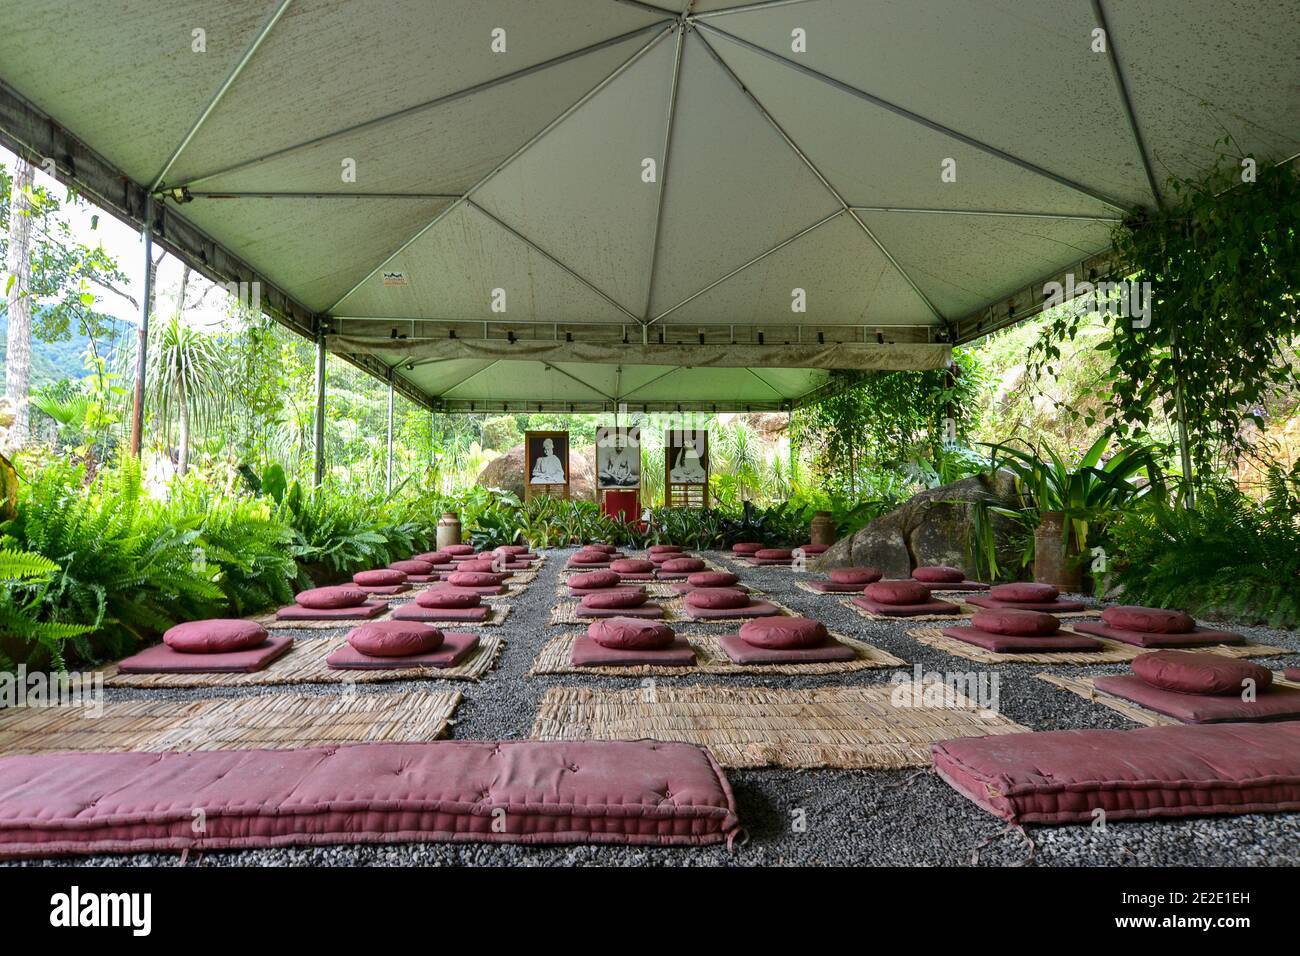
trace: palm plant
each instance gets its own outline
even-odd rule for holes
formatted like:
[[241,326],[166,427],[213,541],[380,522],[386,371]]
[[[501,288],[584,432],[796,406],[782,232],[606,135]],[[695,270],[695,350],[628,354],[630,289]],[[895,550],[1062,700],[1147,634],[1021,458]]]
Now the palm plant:
[[191,429],[196,425],[201,427],[213,418],[224,401],[224,376],[226,361],[218,339],[185,325],[180,315],[175,315],[163,326],[150,350],[148,377],[152,397],[164,426],[164,434],[169,436],[173,412],[177,418],[179,451],[178,472],[183,475],[189,468]]

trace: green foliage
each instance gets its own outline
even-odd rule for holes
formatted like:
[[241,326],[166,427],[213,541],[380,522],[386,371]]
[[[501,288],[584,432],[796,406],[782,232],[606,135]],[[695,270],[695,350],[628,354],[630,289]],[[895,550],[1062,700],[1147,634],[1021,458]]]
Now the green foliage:
[[[63,642],[90,631],[89,626],[39,621],[38,616],[46,585],[61,570],[57,564],[38,554],[0,546],[0,633],[43,649],[47,653],[54,668],[58,670],[66,669],[62,655]],[[0,655],[0,667],[7,667],[10,663]]]
[[506,451],[523,442],[523,434],[513,416],[500,416],[484,420],[482,424],[482,435],[481,444],[483,448],[501,451]]

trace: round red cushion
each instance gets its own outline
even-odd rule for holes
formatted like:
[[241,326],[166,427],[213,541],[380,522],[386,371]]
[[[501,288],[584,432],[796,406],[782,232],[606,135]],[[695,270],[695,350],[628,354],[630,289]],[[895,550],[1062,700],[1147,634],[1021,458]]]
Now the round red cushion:
[[448,583],[455,586],[468,587],[490,587],[500,585],[505,575],[472,571],[458,571],[449,575],[447,579]]
[[1051,636],[1059,632],[1059,620],[1050,614],[1026,610],[1008,609],[983,609],[974,614],[971,621],[973,627],[990,633],[1014,636]]
[[684,550],[682,546],[671,544],[656,544],[648,547],[647,551],[651,554],[655,554],[678,553]]
[[499,573],[492,560],[474,559],[460,562],[455,569],[459,572],[474,572]]
[[924,566],[916,568],[911,575],[915,580],[925,583],[959,583],[965,580],[964,571],[948,566]]
[[380,587],[400,585],[407,581],[407,574],[401,570],[393,569],[377,569],[358,572],[353,575],[353,583],[361,586]]
[[1180,611],[1136,606],[1115,606],[1106,608],[1102,612],[1101,617],[1106,624],[1117,629],[1162,634],[1190,633],[1195,628],[1195,621],[1188,615]]
[[922,583],[909,580],[891,580],[876,582],[865,586],[864,595],[877,603],[892,605],[911,605],[924,603],[930,600],[930,592]]
[[747,621],[740,627],[739,636],[745,642],[757,647],[771,649],[794,649],[820,646],[830,638],[822,622],[802,617],[771,617]]
[[631,574],[643,574],[653,572],[655,568],[654,562],[638,559],[619,559],[611,562],[610,569],[615,572]]
[[439,549],[449,555],[456,556],[472,554],[476,551],[472,546],[465,544],[457,544],[455,545],[448,545]]
[[389,565],[389,569],[400,571],[410,575],[427,575],[432,574],[434,569],[432,565],[424,561],[412,560],[405,560],[401,561],[394,561]]
[[695,588],[724,588],[736,585],[739,581],[739,577],[734,573],[722,571],[702,571],[689,574],[686,580],[688,584]]
[[647,600],[647,594],[641,590],[617,588],[603,591],[598,591],[583,595],[581,602],[582,606],[587,608],[608,610],[613,609],[625,609],[639,607],[645,604]]
[[358,606],[365,603],[369,596],[365,591],[353,586],[340,585],[310,589],[299,593],[295,597],[295,602],[300,606],[312,609],[332,609]]
[[639,619],[618,617],[599,620],[589,625],[587,633],[591,639],[602,646],[619,649],[640,650],[660,649],[671,645],[675,637],[674,631],[663,623]]
[[598,543],[584,545],[581,550],[601,552],[607,554],[612,554],[618,550],[616,546],[608,544]]
[[422,561],[432,565],[439,565],[451,563],[451,555],[443,551],[436,551],[434,552],[427,552],[415,555],[412,559]]
[[267,640],[268,634],[264,627],[254,622],[240,619],[209,619],[181,623],[167,630],[163,636],[164,643],[173,650],[182,653],[200,654],[234,652],[259,646]]
[[398,621],[366,622],[348,633],[348,641],[355,650],[368,656],[379,657],[401,657],[425,653],[437,649],[443,642],[444,637],[442,631],[421,623]]
[[621,576],[613,570],[596,570],[572,576],[567,579],[567,586],[576,590],[596,590],[614,587],[621,583]]
[[763,544],[756,542],[741,542],[732,545],[731,549],[733,553],[745,555],[751,555],[764,548]]
[[1029,582],[1018,582],[993,586],[989,592],[989,596],[997,600],[1013,602],[1048,602],[1055,601],[1059,596],[1059,590],[1055,587],[1048,584]]
[[527,545],[502,545],[494,549],[496,553],[512,555],[524,554],[528,553],[529,549]]
[[609,557],[607,553],[596,551],[579,551],[572,556],[571,561],[574,564],[604,564],[609,561]]
[[415,603],[421,607],[438,609],[469,608],[480,606],[483,598],[477,592],[450,587],[439,587],[426,590],[418,594],[415,599]]
[[743,608],[748,606],[750,602],[748,594],[736,589],[722,587],[718,588],[696,588],[688,593],[686,599],[687,603],[694,607],[714,610]]
[[806,555],[820,555],[829,549],[828,545],[808,544],[800,545],[798,549]]
[[829,577],[832,582],[839,584],[864,586],[879,581],[882,576],[882,572],[876,568],[864,567],[854,567],[850,568],[839,568],[829,571]]
[[1132,672],[1148,684],[1170,691],[1189,694],[1232,695],[1242,693],[1244,680],[1255,680],[1255,691],[1263,691],[1272,685],[1273,676],[1270,670],[1260,665],[1243,660],[1227,658],[1214,654],[1169,650],[1140,655],[1132,661]]
[[792,559],[793,555],[792,551],[788,549],[776,548],[763,548],[754,553],[754,557],[761,560],[785,560]]
[[661,566],[663,571],[670,573],[690,573],[705,570],[707,566],[704,561],[694,558],[673,558],[663,562]]

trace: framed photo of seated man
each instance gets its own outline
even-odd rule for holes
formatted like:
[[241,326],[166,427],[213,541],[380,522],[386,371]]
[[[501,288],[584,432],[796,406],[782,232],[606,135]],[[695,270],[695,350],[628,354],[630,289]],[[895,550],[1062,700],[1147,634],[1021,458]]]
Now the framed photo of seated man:
[[542,496],[568,498],[570,477],[569,458],[569,432],[545,431],[530,431],[525,433],[525,500]]
[[615,427],[596,428],[596,455],[597,487],[601,490],[630,490],[639,489],[641,485],[641,454],[640,427]]
[[708,508],[709,457],[707,429],[672,429],[665,433],[665,503],[667,507]]

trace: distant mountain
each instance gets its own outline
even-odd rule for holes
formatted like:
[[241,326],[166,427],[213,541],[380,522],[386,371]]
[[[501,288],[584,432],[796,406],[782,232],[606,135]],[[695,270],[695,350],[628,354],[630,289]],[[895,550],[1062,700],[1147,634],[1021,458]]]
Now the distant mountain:
[[[75,331],[68,339],[49,343],[33,339],[32,385],[34,389],[55,381],[66,379],[79,379],[88,374],[83,361],[90,338]],[[117,346],[128,339],[135,328],[126,323],[118,323],[116,336],[98,341],[102,354],[108,357]],[[7,352],[7,316],[0,315],[0,389],[5,381],[4,363]]]

